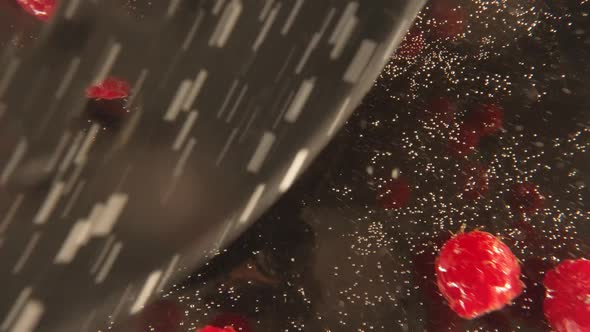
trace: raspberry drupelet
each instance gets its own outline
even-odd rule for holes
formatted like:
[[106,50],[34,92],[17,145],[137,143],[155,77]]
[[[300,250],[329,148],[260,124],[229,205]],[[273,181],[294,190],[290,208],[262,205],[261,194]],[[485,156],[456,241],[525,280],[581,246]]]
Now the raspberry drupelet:
[[502,308],[521,294],[523,287],[521,280],[521,270],[518,260],[507,246],[495,236],[489,233],[480,231],[458,234],[446,242],[440,251],[435,263],[435,268],[438,288],[452,309],[462,318],[471,319]]

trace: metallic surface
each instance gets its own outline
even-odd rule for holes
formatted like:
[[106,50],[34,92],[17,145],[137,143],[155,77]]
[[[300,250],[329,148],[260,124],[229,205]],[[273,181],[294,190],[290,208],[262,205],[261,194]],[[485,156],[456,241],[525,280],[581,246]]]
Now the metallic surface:
[[[116,1],[62,1],[56,17],[41,28],[30,25],[12,35],[36,33],[38,38],[24,47],[5,46],[0,55],[0,263],[3,267],[0,277],[4,290],[0,308],[1,329],[9,331],[91,331],[107,322],[136,313],[147,303],[154,292],[182,276],[177,266],[197,266],[245,229],[286,190],[343,123],[371,85],[423,3],[419,1],[274,1],[268,0],[166,1],[146,2],[131,10]],[[134,92],[127,101],[125,117],[107,123],[88,120],[84,88],[112,74],[130,81]],[[3,4],[6,8],[1,17],[14,23],[22,18],[12,6]]]

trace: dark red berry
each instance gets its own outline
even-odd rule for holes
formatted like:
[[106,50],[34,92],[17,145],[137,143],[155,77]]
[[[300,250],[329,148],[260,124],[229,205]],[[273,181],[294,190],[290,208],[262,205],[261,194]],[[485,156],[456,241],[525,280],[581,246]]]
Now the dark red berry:
[[491,135],[497,132],[501,128],[503,124],[504,112],[502,108],[498,105],[494,104],[484,104],[469,114],[465,122],[466,124],[475,129],[483,136]]
[[435,26],[435,34],[441,38],[452,38],[457,36],[464,32],[466,15],[464,10],[455,1],[449,0],[437,0],[432,2],[432,9],[431,13]]
[[455,117],[456,109],[456,104],[450,98],[446,97],[442,97],[438,96],[430,99],[427,105],[426,112],[428,118],[436,120],[446,125],[450,125],[453,121]]
[[544,302],[544,310],[545,316],[553,329],[557,332],[581,332],[590,331],[590,261],[585,259],[579,259],[575,260],[567,260],[561,263],[554,269],[546,273],[544,280],[544,285],[546,289],[546,296]]
[[457,156],[464,156],[472,154],[475,151],[481,140],[481,136],[476,128],[463,124],[459,130],[457,137],[452,137],[449,143],[449,149],[451,153]]
[[377,198],[379,205],[383,208],[387,210],[392,209],[397,209],[401,208],[406,207],[410,199],[411,195],[410,182],[404,177],[399,177],[401,178],[391,180],[386,183],[380,188],[379,193]]
[[424,34],[422,31],[414,29],[409,32],[405,37],[402,43],[398,49],[396,53],[398,55],[405,58],[414,58],[419,55],[422,51],[426,44]]
[[43,21],[47,21],[51,16],[57,4],[57,0],[17,0],[17,2],[25,11]]
[[519,219],[513,223],[512,226],[514,230],[509,236],[512,240],[517,241],[521,241],[529,247],[537,247],[543,244],[541,229],[536,228],[530,222],[523,219]]
[[521,273],[519,263],[510,248],[492,234],[479,231],[459,234],[445,243],[436,259],[435,266],[438,287],[444,297],[453,311],[463,318],[471,319],[502,308],[513,301],[523,291],[523,284],[520,279]]
[[508,203],[515,214],[516,213],[525,213],[529,214],[541,209],[544,205],[545,198],[534,184],[528,183],[519,183],[513,185],[510,189],[508,196]]

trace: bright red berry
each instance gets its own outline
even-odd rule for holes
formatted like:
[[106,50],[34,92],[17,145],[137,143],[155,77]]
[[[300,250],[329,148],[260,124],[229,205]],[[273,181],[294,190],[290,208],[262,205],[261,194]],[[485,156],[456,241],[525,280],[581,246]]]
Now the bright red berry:
[[196,330],[195,332],[236,332],[232,327],[228,326],[222,328],[209,325],[208,325],[204,327]]
[[503,124],[504,112],[502,108],[498,105],[494,104],[484,104],[469,114],[465,122],[470,126],[475,129],[483,136],[491,135],[497,132],[501,128]]
[[46,21],[50,18],[57,4],[57,0],[17,0],[17,3],[21,5],[22,8],[30,14],[34,15],[36,17],[41,20]]
[[86,96],[91,99],[107,99],[105,100],[123,99],[129,96],[130,91],[130,87],[129,83],[124,80],[117,78],[113,77],[109,77],[103,81],[86,89]]
[[511,186],[508,196],[508,203],[513,211],[513,212],[518,213],[525,213],[529,214],[534,212],[538,210],[543,207],[545,200],[544,196],[540,192],[538,188],[534,184],[528,183],[518,183]]
[[546,297],[544,301],[544,310],[545,316],[554,330],[557,332],[581,332],[590,331],[590,260],[582,259],[575,260],[567,260],[558,265],[556,268],[546,273],[544,280],[544,285],[546,289]]
[[520,295],[523,289],[523,284],[520,279],[521,272],[518,260],[506,245],[492,234],[480,231],[475,231],[460,234],[445,242],[435,262],[435,267],[438,287],[444,297],[453,311],[463,318],[471,319],[502,308]]
[[410,199],[411,195],[410,183],[404,176],[399,178],[390,180],[381,187],[377,198],[379,205],[386,210],[395,209],[406,207]]

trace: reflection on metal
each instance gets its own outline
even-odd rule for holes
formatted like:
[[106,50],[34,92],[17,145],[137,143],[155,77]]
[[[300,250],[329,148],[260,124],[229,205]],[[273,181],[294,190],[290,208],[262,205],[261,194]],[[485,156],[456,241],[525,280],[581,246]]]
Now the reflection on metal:
[[[0,301],[0,317],[6,317],[2,327],[16,331],[74,332],[83,325],[94,331],[105,326],[115,313],[121,321],[140,310],[154,294],[182,276],[176,266],[179,261],[187,267],[198,267],[209,253],[233,238],[245,228],[224,221],[231,219],[247,226],[288,189],[357,105],[378,74],[391,50],[424,2],[413,0],[346,2],[267,0],[190,1],[182,0],[135,2],[134,8],[122,8],[119,0],[95,1],[62,0],[52,20],[44,24],[26,16],[6,1],[0,3],[0,19],[6,27],[25,23],[20,33],[38,36],[21,50],[12,46],[14,31],[0,32],[0,193],[0,230],[3,240],[0,264],[5,267],[0,274],[0,282],[7,286]],[[109,113],[88,115],[89,103],[85,96],[86,87],[112,75],[132,83],[132,93],[125,101],[92,101]]]

